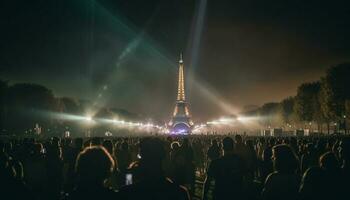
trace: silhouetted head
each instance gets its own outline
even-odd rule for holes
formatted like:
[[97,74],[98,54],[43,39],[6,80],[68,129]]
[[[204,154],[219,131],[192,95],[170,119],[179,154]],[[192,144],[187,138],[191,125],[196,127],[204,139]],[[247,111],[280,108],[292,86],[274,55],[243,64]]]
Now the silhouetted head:
[[233,151],[234,145],[233,139],[229,137],[225,137],[222,142],[223,146],[223,150],[226,152],[231,151]]
[[324,150],[326,147],[326,143],[324,139],[320,138],[317,142],[317,146],[316,144],[317,148],[317,150],[320,151],[324,151]]
[[172,141],[172,137],[170,136],[169,135],[166,139],[167,141],[171,143]]
[[79,184],[86,184],[99,185],[103,184],[106,179],[108,178],[115,167],[115,163],[111,156],[105,148],[101,146],[93,146],[85,148],[82,152],[80,152],[77,158],[76,167],[76,171],[79,180]]
[[180,148],[180,145],[178,141],[175,141],[171,143],[171,148],[172,150],[176,150]]
[[254,144],[252,140],[246,140],[245,145],[246,143],[247,147],[251,148],[252,150],[254,148]]
[[43,151],[43,145],[40,143],[36,143],[31,146],[30,155],[35,156],[39,156]]
[[238,134],[236,135],[235,136],[235,141],[237,144],[241,144],[243,141],[242,137],[240,137],[242,136]]
[[298,166],[298,161],[296,156],[292,149],[287,145],[283,144],[279,144],[281,145],[277,145],[272,148],[272,158],[275,170],[279,172],[286,173],[294,173],[296,170]]
[[211,142],[212,146],[216,146],[217,148],[218,144],[218,143],[216,139],[213,139]]
[[83,139],[81,138],[77,138],[74,140],[74,144],[77,149],[82,149],[83,147]]
[[124,150],[128,150],[129,148],[129,146],[127,142],[125,141],[121,143],[121,149]]
[[151,162],[158,162],[160,163],[163,159],[165,155],[165,152],[163,142],[158,138],[149,137],[141,140],[139,145],[140,149],[140,154],[142,161]]
[[103,144],[102,143],[102,138],[98,137],[94,137],[93,139],[92,137],[91,144],[89,145],[96,146]]
[[319,163],[321,168],[325,170],[335,170],[339,168],[339,163],[334,153],[330,152],[326,152],[321,156],[320,157]]
[[262,159],[264,161],[268,161],[268,162],[272,161],[272,148],[268,147],[266,148],[265,148],[263,152]]
[[290,138],[289,142],[290,146],[292,146],[294,148],[298,147],[297,146],[297,139],[295,138]]
[[46,151],[47,157],[51,159],[55,158],[56,160],[56,158],[61,159],[62,157],[62,150],[60,146],[47,144],[46,147]]
[[269,138],[268,141],[268,145],[272,147],[273,146],[277,143],[276,142],[275,138]]
[[111,154],[113,154],[114,150],[114,146],[111,140],[104,140],[102,146],[106,148],[107,151]]
[[307,152],[313,152],[314,151],[314,147],[313,143],[307,143],[305,146]]
[[188,138],[184,138],[181,146],[184,147],[189,147],[190,146],[189,139]]

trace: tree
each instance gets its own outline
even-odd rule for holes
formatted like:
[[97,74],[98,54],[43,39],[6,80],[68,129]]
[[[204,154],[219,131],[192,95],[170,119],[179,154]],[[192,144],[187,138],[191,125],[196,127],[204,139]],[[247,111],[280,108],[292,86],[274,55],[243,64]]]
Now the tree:
[[73,114],[77,114],[82,113],[82,109],[79,102],[75,99],[67,97],[63,97],[61,98],[57,98],[60,102],[61,105],[62,103],[62,109],[61,111],[65,113]]
[[322,93],[323,103],[322,105],[324,113],[328,118],[336,121],[341,119],[345,113],[345,102],[350,99],[350,89],[349,85],[350,69],[350,63],[345,63],[330,67],[327,71],[326,76],[322,80]]
[[294,106],[295,98],[293,97],[289,97],[284,99],[280,102],[279,108],[280,114],[284,123],[291,123],[292,117],[294,110]]
[[6,106],[5,102],[8,88],[8,82],[6,81],[0,80],[0,131],[4,128],[5,122]]
[[320,86],[319,84],[317,95],[313,98],[316,98],[312,100],[315,102],[313,104],[313,120],[317,123],[318,129],[321,132],[323,132],[323,124],[328,122],[327,118],[322,110],[322,91],[321,89],[322,85],[320,81]]
[[8,89],[6,101],[6,107],[8,108],[8,112],[6,121],[6,125],[13,130],[20,130],[20,131],[33,127],[35,123],[44,124],[50,124],[51,120],[47,112],[54,111],[56,106],[55,105],[56,102],[52,91],[41,85],[21,83],[10,86]]
[[325,77],[321,79],[321,91],[320,98],[321,108],[323,115],[327,122],[327,128],[329,133],[329,123],[335,121],[341,123],[344,115],[347,115],[347,103],[350,99],[350,88],[348,85],[348,80],[350,76],[350,63],[345,63],[330,67],[327,71]]
[[300,121],[307,122],[317,121],[318,122],[320,114],[319,91],[320,93],[321,83],[319,82],[313,82],[309,83],[305,83],[299,86],[295,100],[294,110]]

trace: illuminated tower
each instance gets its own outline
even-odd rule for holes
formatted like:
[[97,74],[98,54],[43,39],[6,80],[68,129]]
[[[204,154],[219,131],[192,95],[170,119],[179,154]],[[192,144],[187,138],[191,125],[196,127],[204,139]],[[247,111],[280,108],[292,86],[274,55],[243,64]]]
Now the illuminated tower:
[[191,129],[193,124],[189,110],[189,105],[186,101],[185,90],[184,69],[182,54],[180,56],[178,74],[178,85],[177,98],[174,111],[173,114],[172,119],[169,123],[171,131],[171,133],[176,134],[187,134],[191,132]]

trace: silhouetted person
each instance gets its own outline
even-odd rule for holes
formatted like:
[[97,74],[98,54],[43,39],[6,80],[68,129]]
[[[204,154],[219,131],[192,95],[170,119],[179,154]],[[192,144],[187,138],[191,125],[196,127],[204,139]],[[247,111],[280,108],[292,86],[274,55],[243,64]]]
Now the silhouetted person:
[[163,144],[161,140],[157,138],[145,138],[140,141],[140,154],[141,158],[137,166],[133,169],[132,173],[133,179],[133,184],[123,187],[120,191],[121,199],[140,200],[138,199],[149,200],[185,200],[189,199],[188,193],[186,189],[175,184],[171,180],[167,178],[163,175],[162,164],[162,160],[164,159],[165,153]]
[[247,140],[246,143],[247,152],[247,156],[245,162],[245,164],[247,168],[247,174],[251,180],[254,179],[255,175],[257,170],[258,164],[257,154],[254,148],[254,145],[252,140]]
[[304,154],[302,154],[301,159],[301,170],[303,174],[308,168],[318,166],[318,156],[314,147],[313,143],[307,143],[305,149],[306,147]]
[[129,146],[127,142],[125,141],[123,141],[120,146],[120,147],[117,152],[117,158],[119,170],[123,173],[126,172],[126,171],[129,166],[131,162],[131,154],[129,150]]
[[342,189],[342,193],[345,195],[347,192],[348,187],[347,186],[350,179],[350,138],[348,137],[344,138],[343,138],[339,146],[339,153],[341,169],[342,181],[341,179]]
[[271,158],[272,156],[272,151],[273,141],[270,140],[266,142],[266,145],[263,150],[262,155],[260,166],[260,173],[261,181],[264,182],[265,182],[266,178],[269,174],[273,172],[273,163]]
[[114,146],[111,140],[104,140],[102,144],[103,147],[107,150],[110,155],[114,155]]
[[183,142],[178,151],[178,157],[182,157],[181,158],[183,162],[181,168],[181,172],[183,172],[179,174],[174,178],[176,179],[176,183],[186,186],[187,190],[188,188],[191,193],[193,191],[195,178],[195,174],[194,157],[194,153],[191,145],[188,138],[184,138]]
[[299,195],[300,200],[307,200],[318,199],[320,200],[324,198],[324,193],[327,186],[325,185],[324,180],[324,174],[322,170],[322,169],[317,166],[313,166],[306,170],[302,178],[299,191],[300,195]]
[[245,144],[243,143],[243,139],[241,135],[236,135],[235,138],[235,143],[234,147],[235,146],[234,150],[237,155],[246,162],[249,162],[247,161],[249,156],[248,150],[249,151]]
[[238,199],[243,197],[243,186],[244,170],[244,166],[243,162],[239,156],[234,153],[234,143],[232,139],[226,136],[223,140],[223,148],[224,152],[223,156],[217,159],[213,160],[210,164],[207,172],[207,176],[204,184],[203,195],[204,200],[208,199],[208,192],[214,181],[213,198],[214,200],[229,199]]
[[185,162],[183,156],[179,153],[180,149],[180,143],[176,141],[175,141],[171,143],[171,150],[170,154],[171,170],[170,177],[174,182],[178,182],[178,178],[183,176],[183,172],[185,164]]
[[68,165],[67,168],[66,178],[65,187],[64,189],[69,192],[73,189],[75,178],[76,180],[75,168],[77,157],[79,153],[83,150],[83,139],[81,138],[77,138],[74,140],[74,144],[70,149],[69,153],[67,153],[65,158],[64,158],[67,162]]
[[215,139],[211,141],[211,146],[209,148],[207,152],[207,156],[209,160],[210,161],[214,160],[220,157],[221,155],[221,148],[220,148],[216,139]]
[[350,179],[350,138],[345,138],[341,141],[339,151],[339,156],[341,160],[341,168],[344,176]]
[[203,173],[205,169],[204,162],[205,158],[204,153],[204,146],[201,140],[199,138],[195,140],[194,141],[192,145],[194,152],[194,158],[196,169],[201,173]]
[[341,192],[341,179],[342,177],[340,165],[337,159],[335,154],[332,152],[325,152],[320,158],[320,167],[323,171],[325,180],[324,179],[324,184],[327,185],[327,190],[328,192],[324,195],[330,199],[338,199],[342,197]]
[[277,145],[272,148],[272,157],[274,168],[274,172],[270,174],[267,178],[265,182],[264,188],[262,192],[262,198],[265,200],[285,199],[289,200],[293,200],[297,199],[299,186],[299,178],[296,173],[298,166],[298,161],[296,156],[292,149],[288,145],[280,144],[282,145]]
[[132,160],[131,159],[131,155],[128,143],[125,141],[124,141],[119,145],[119,149],[117,149],[116,153],[116,157],[118,165],[119,171],[120,172],[118,176],[118,186],[124,186],[125,184],[125,177],[130,164],[131,164]]
[[[19,179],[19,177],[16,177],[18,172],[15,169],[11,164],[11,157],[7,156],[3,151],[1,152],[0,153],[0,195],[1,199],[20,199],[33,200],[35,199],[33,193],[28,190],[23,181],[23,180]],[[1,151],[1,147],[0,146],[0,151]]]
[[63,168],[62,151],[59,142],[55,140],[54,139],[52,144],[47,144],[46,149],[46,163],[47,169],[48,185],[47,195],[48,193],[48,198],[52,199],[52,200],[61,198],[60,197],[60,193],[62,188],[63,176]]
[[331,152],[327,152],[321,156],[319,162],[319,166],[309,168],[305,173],[303,177],[302,181],[300,185],[300,200],[315,199],[323,200],[330,199],[341,199],[342,195],[341,173],[339,165],[335,155]]
[[180,146],[179,142],[175,141],[171,143],[171,145],[170,158],[172,162],[176,162],[177,155],[179,151],[180,147]]
[[24,171],[24,177],[28,187],[38,199],[44,199],[48,198],[45,195],[47,194],[48,184],[48,173],[47,166],[45,158],[44,149],[43,145],[40,143],[33,143],[28,150],[29,155],[27,157],[24,161],[23,163]]
[[107,180],[115,167],[115,163],[111,156],[105,148],[101,146],[92,146],[84,149],[78,156],[76,164],[77,181],[76,186],[74,190],[68,197],[68,199],[82,199],[86,200],[93,199],[117,199],[116,193],[112,190],[108,189],[105,185],[106,180]]

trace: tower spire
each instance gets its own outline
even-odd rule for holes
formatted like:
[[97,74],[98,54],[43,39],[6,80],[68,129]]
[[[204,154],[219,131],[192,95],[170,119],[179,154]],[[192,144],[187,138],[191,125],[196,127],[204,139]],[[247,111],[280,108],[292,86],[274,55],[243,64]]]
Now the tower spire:
[[179,65],[178,80],[178,91],[177,100],[180,101],[185,101],[185,96],[184,75],[184,68],[183,64],[182,53],[180,55]]

